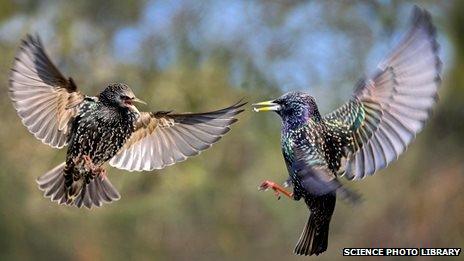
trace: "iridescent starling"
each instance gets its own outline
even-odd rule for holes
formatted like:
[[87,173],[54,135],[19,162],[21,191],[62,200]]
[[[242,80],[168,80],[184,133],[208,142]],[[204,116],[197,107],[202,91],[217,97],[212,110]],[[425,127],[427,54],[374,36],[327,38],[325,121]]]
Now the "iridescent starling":
[[47,56],[38,37],[28,36],[21,42],[10,77],[10,97],[23,123],[35,137],[54,148],[61,148],[68,145],[66,161],[37,179],[38,187],[53,201],[63,204],[89,208],[117,200],[121,197],[108,179],[102,165],[106,162],[115,167],[131,171],[138,171],[160,169],[198,154],[208,148],[230,130],[229,126],[237,120],[233,117],[240,113],[244,103],[238,103],[220,110],[204,113],[194,113],[176,114],[164,111],[154,112],[141,112],[135,107],[134,102],[141,102],[127,85],[121,83],[109,84],[98,96],[87,96],[80,92],[72,79],[64,77]]
[[357,86],[351,99],[339,108],[325,116],[320,114],[314,98],[307,93],[299,92],[291,92],[271,101],[254,104],[256,111],[275,111],[280,115],[282,122],[281,139],[282,151],[289,174],[289,183],[293,185],[293,194],[271,181],[262,182],[261,189],[273,189],[277,194],[281,192],[296,200],[303,198],[311,213],[294,251],[298,255],[318,255],[327,249],[330,221],[335,207],[336,195],[357,200],[357,196],[343,187],[338,179],[339,176],[357,180],[373,174],[378,170],[384,168],[401,154],[424,126],[437,99],[437,89],[440,84],[441,63],[439,58],[435,31],[428,12],[415,6],[412,17],[412,27],[402,40],[379,66],[378,70],[372,77],[362,81]]

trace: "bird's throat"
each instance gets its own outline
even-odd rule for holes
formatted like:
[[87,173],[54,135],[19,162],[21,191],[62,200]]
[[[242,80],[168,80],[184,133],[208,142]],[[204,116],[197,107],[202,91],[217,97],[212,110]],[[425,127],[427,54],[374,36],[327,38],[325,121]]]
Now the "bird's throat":
[[309,115],[301,115],[297,117],[288,117],[282,118],[282,127],[284,132],[294,130],[306,125],[311,118]]

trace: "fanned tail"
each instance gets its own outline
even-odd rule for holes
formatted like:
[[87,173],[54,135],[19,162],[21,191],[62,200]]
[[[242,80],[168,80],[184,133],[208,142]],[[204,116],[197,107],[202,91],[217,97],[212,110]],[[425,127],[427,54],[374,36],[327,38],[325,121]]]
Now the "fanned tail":
[[66,205],[75,206],[79,208],[84,206],[90,209],[93,206],[99,207],[103,205],[103,203],[108,203],[119,200],[120,196],[118,192],[106,177],[104,178],[97,177],[91,180],[87,183],[82,180],[72,181],[71,186],[66,186],[65,182],[66,180],[64,172],[65,166],[64,162],[37,179],[37,182],[40,190],[44,191],[44,196],[51,199],[51,201]]

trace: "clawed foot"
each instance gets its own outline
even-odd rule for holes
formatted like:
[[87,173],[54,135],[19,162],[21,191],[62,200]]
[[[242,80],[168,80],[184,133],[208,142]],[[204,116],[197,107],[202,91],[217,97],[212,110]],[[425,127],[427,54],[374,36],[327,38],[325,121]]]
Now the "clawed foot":
[[92,160],[89,155],[86,155],[82,156],[82,158],[84,162],[84,166],[86,169],[86,170],[90,171],[94,169],[95,167],[95,166],[92,161]]
[[267,180],[265,181],[257,188],[261,191],[265,191],[269,189],[270,189],[274,190],[275,196],[276,194],[278,201],[281,197],[281,194],[279,193],[283,193],[286,196],[290,198],[293,198],[293,193],[289,192],[283,188],[279,185],[273,182]]
[[98,177],[102,180],[106,179],[106,176],[107,172],[105,168],[104,170],[104,168],[100,166],[101,167],[96,167],[96,168],[92,170],[92,175],[93,173],[94,177]]
[[93,162],[89,155],[84,155],[80,157],[79,157],[73,161],[77,165],[83,162],[83,167],[84,167],[86,171],[90,172],[92,174],[92,178],[98,177],[103,180],[104,179],[106,179],[106,169],[100,166],[96,166]]

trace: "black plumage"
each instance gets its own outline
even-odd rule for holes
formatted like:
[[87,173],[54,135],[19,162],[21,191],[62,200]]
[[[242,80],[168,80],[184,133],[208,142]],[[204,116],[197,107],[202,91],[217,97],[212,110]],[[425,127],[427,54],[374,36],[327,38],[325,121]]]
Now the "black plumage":
[[263,182],[261,189],[273,188],[277,193],[282,192],[296,200],[303,198],[311,213],[306,225],[295,248],[295,253],[302,255],[317,255],[327,250],[330,221],[334,210],[337,195],[353,201],[359,201],[359,196],[342,186],[337,177],[344,175],[347,179],[360,179],[385,167],[402,153],[418,132],[421,131],[437,99],[437,92],[440,82],[441,63],[439,58],[435,32],[429,13],[415,6],[413,13],[412,27],[400,43],[379,66],[379,70],[369,79],[364,80],[357,86],[351,99],[335,111],[322,117],[313,97],[306,93],[300,92],[288,93],[275,100],[255,104],[255,111],[275,111],[281,116],[282,122],[281,140],[282,150],[289,174],[289,183],[293,185],[293,193],[288,193],[285,189],[270,181]]
[[240,102],[220,110],[204,113],[193,113],[175,114],[168,112],[140,112],[133,102],[141,102],[127,85],[121,83],[109,84],[98,96],[87,96],[78,91],[77,86],[71,78],[65,78],[46,55],[42,44],[38,37],[27,36],[20,45],[10,77],[10,96],[17,111],[24,124],[30,132],[44,143],[56,148],[61,148],[68,145],[66,161],[37,179],[40,189],[44,191],[44,195],[61,204],[90,207],[117,200],[121,197],[106,176],[106,172],[102,165],[109,161],[110,165],[132,171],[160,169],[198,154],[208,148],[230,130],[230,125],[236,122],[235,116],[243,111],[241,107],[245,104]]

